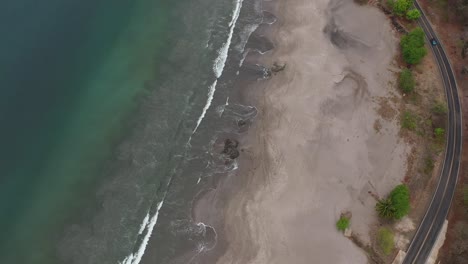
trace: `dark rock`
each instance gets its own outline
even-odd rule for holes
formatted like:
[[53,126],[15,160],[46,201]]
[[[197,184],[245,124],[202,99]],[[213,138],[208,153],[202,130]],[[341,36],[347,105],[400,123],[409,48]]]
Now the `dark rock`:
[[242,119],[237,122],[238,127],[240,127],[240,128],[245,126],[247,123],[245,120]]
[[237,148],[239,144],[237,140],[231,139],[226,139],[224,143],[224,148],[222,153],[226,155],[231,159],[236,159],[240,154]]
[[271,68],[271,70],[273,73],[277,73],[284,70],[286,66],[286,64],[285,63],[281,64],[280,64],[277,62],[275,62]]
[[238,150],[236,149],[231,149],[231,150],[229,154],[229,158],[232,159],[237,159],[235,158],[239,157],[240,154]]
[[272,75],[272,70],[267,68],[264,68],[262,79],[269,79]]
[[238,142],[237,140],[231,139],[226,139],[225,142],[225,150],[228,146],[229,147],[237,148],[239,143]]

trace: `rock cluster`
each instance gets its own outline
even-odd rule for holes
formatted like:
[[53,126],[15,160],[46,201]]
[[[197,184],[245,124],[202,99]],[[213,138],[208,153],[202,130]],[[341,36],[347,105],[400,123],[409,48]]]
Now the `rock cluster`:
[[231,159],[236,159],[239,155],[240,154],[238,148],[239,143],[237,140],[231,139],[226,139],[224,142],[224,148],[222,152],[224,154],[230,158]]

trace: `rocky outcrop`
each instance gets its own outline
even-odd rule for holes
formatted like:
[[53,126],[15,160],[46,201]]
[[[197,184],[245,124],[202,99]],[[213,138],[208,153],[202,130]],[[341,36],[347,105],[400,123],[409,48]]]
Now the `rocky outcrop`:
[[270,70],[272,71],[270,72],[277,73],[284,70],[286,68],[286,64],[285,63],[281,63],[275,62],[274,63]]
[[239,143],[237,140],[231,139],[226,139],[224,142],[224,148],[222,152],[222,154],[224,154],[230,158],[231,159],[236,159],[240,154],[238,148]]

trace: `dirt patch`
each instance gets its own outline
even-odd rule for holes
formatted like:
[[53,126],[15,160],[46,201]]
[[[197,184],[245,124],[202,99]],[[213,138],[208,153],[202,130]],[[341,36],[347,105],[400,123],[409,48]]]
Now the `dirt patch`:
[[392,106],[393,104],[391,100],[390,102],[390,98],[384,97],[379,97],[377,100],[379,106],[377,110],[377,113],[386,121],[393,121],[395,117],[396,117],[398,113],[396,109]]
[[378,133],[381,131],[382,127],[383,127],[380,119],[376,119],[373,126],[375,131]]

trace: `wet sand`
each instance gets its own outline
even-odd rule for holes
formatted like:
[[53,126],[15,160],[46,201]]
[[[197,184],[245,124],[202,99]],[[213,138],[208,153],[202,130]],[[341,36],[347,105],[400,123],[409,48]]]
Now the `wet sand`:
[[[374,208],[376,200],[369,192],[383,197],[403,179],[408,146],[398,138],[399,127],[397,119],[382,119],[377,112],[379,98],[387,96],[394,90],[389,83],[395,79],[391,64],[397,48],[397,41],[393,34],[388,20],[376,8],[356,6],[352,1],[332,0],[290,0],[271,2],[265,7],[279,18],[265,33],[275,46],[274,50],[260,57],[255,56],[249,60],[271,66],[275,62],[286,62],[286,69],[268,80],[260,82],[248,92],[247,99],[259,109],[258,117],[242,142],[243,149],[238,178],[243,180],[241,188],[233,194],[224,210],[225,221],[223,230],[218,230],[225,241],[226,250],[216,263],[367,263],[365,253],[335,229],[335,223],[343,211],[352,212],[351,229],[365,242],[370,243],[369,228],[377,220]],[[376,119],[382,128],[375,129]]]

